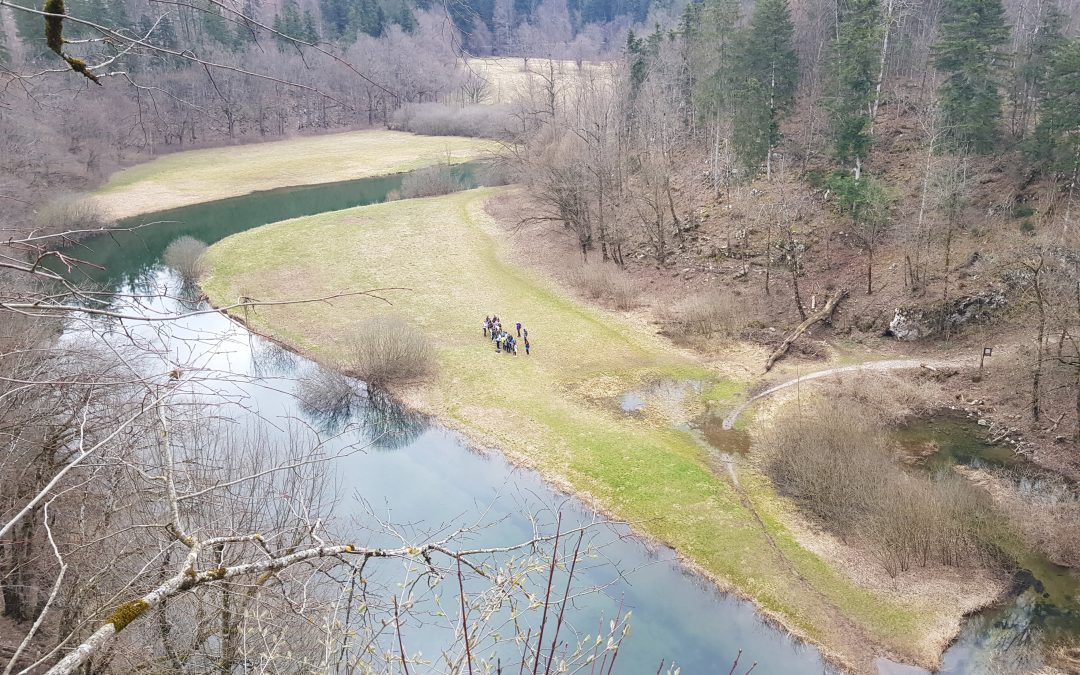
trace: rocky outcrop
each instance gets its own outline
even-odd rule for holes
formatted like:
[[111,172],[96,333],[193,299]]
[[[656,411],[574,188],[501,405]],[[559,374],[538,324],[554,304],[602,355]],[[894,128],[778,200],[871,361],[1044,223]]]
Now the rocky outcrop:
[[998,289],[991,289],[983,293],[966,296],[947,302],[925,307],[897,308],[894,316],[885,334],[904,341],[912,341],[935,336],[947,330],[951,332],[977,321],[984,320],[1007,305],[1007,298],[1004,292]]

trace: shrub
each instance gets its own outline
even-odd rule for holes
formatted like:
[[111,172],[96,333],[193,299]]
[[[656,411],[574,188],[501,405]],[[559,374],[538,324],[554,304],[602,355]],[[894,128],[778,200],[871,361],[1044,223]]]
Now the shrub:
[[508,107],[495,105],[472,105],[461,107],[451,107],[441,103],[424,103],[420,104],[408,104],[398,109],[392,116],[388,126],[393,129],[428,135],[450,135],[491,138],[507,138],[513,126],[513,120]]
[[927,380],[907,377],[894,372],[857,371],[828,379],[823,385],[825,396],[866,411],[876,420],[888,424],[898,424],[909,418],[927,412],[934,400],[935,386]]
[[365,382],[372,388],[383,388],[392,384],[405,383],[425,379],[434,373],[435,366],[428,340],[418,329],[399,317],[383,316],[368,319],[360,323],[352,336],[347,365],[349,372]]
[[1034,215],[1036,212],[1035,208],[1027,205],[1016,205],[1012,211],[1012,217],[1018,219],[1023,218],[1027,218]]
[[766,444],[772,451],[768,466],[768,472],[779,489],[799,502],[802,507],[823,521],[836,526],[841,536],[849,534],[845,526],[870,507],[866,486],[878,478],[881,467],[891,462],[885,436],[862,418],[855,418],[840,406],[828,404],[802,406],[804,412],[788,411],[779,417],[766,435]]
[[185,235],[176,239],[168,245],[163,254],[163,260],[167,266],[174,270],[185,282],[192,283],[196,282],[205,272],[205,266],[203,262],[203,255],[207,249],[207,245],[198,239]]
[[477,185],[484,186],[499,186],[508,185],[517,182],[518,177],[511,163],[507,161],[485,161],[477,167],[475,174],[475,180]]
[[802,508],[844,539],[852,539],[867,549],[892,577],[913,567],[935,563],[952,566],[966,566],[995,562],[998,556],[992,506],[987,496],[968,482],[951,474],[943,476],[917,476],[906,473],[893,455],[887,437],[868,411],[847,403],[824,401],[781,414],[762,440],[768,456],[765,469],[780,491],[794,499]]
[[669,315],[666,322],[669,332],[680,335],[711,336],[719,334],[731,338],[738,337],[747,327],[747,314],[736,299],[730,292],[712,291],[687,298],[678,304]]
[[604,264],[583,264],[571,272],[571,277],[573,284],[589,297],[593,299],[609,302],[622,311],[628,310],[636,306],[639,293],[637,287],[629,276],[613,265]]
[[38,208],[35,217],[35,222],[38,228],[51,233],[78,230],[99,229],[112,225],[113,221],[93,199],[72,195],[68,195],[57,198]]
[[450,194],[465,188],[462,180],[453,175],[451,166],[443,164],[419,169],[408,173],[403,179],[398,194],[399,198],[408,199]]
[[1023,220],[1020,225],[1020,231],[1025,234],[1029,235],[1034,234],[1036,228],[1034,224],[1031,220]]

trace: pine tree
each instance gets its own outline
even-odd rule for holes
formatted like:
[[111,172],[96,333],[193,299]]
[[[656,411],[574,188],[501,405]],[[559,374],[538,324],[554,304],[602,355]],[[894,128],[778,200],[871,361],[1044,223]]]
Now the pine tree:
[[626,45],[626,51],[630,67],[630,79],[632,90],[632,95],[636,96],[636,93],[645,79],[647,72],[647,58],[645,52],[645,45],[643,40],[637,36],[633,29],[628,30]]
[[376,38],[382,34],[385,24],[385,12],[376,0],[360,0],[349,8],[348,19],[348,27],[346,33],[346,38],[352,40],[361,32]]
[[305,24],[295,0],[285,0],[282,7],[282,13],[274,16],[272,28],[282,35],[276,36],[279,49],[283,51],[289,48],[293,43],[285,37],[305,41],[309,41]]
[[[236,35],[236,43],[238,48],[243,48],[243,46],[257,42],[262,31],[256,25],[242,19],[238,19],[235,29]],[[257,10],[252,0],[244,0],[241,11],[245,17],[257,17]],[[275,13],[275,20],[278,18]]]
[[700,116],[705,119],[714,121],[721,116],[729,119],[733,112],[732,105],[734,101],[734,85],[736,78],[736,27],[739,17],[739,5],[737,0],[706,0],[700,11],[700,27],[692,33],[691,58],[693,69],[699,73],[694,79],[696,88],[694,96]]
[[982,153],[992,151],[997,135],[997,124],[1001,116],[1001,96],[998,90],[998,72],[1001,60],[999,48],[1009,39],[1001,0],[945,0],[939,41],[934,47],[934,64],[936,69],[947,76],[940,93],[942,115],[954,148]]
[[1065,41],[1063,30],[1068,18],[1060,11],[1054,0],[1048,0],[1044,6],[1035,30],[1023,53],[1018,57],[1013,89],[1011,93],[1012,111],[1012,128],[1015,135],[1022,138],[1028,130],[1030,113],[1043,97],[1045,81],[1053,54]]
[[774,142],[773,134],[776,121],[771,114],[768,89],[756,78],[750,78],[740,84],[739,101],[735,111],[732,138],[733,149],[740,176],[745,180],[750,180],[760,172],[762,163],[769,160]]
[[835,76],[835,96],[831,108],[831,121],[835,158],[843,165],[851,164],[853,177],[858,181],[862,172],[862,164],[869,152],[872,141],[869,131],[872,119],[870,113],[878,68],[880,36],[882,25],[878,0],[849,0],[844,6],[841,14],[838,35],[833,47],[832,59]]
[[740,66],[741,92],[735,127],[735,150],[741,164],[756,173],[761,163],[765,161],[767,174],[771,177],[771,164],[772,150],[780,140],[779,124],[781,115],[793,107],[798,75],[798,63],[793,44],[794,29],[787,0],[758,0],[743,47]]
[[310,8],[305,8],[303,15],[302,31],[301,35],[303,40],[310,43],[314,43],[319,41],[319,33],[314,16]]
[[1051,58],[1045,84],[1045,97],[1040,108],[1040,118],[1034,134],[1034,141],[1029,151],[1031,158],[1041,167],[1070,174],[1075,178],[1080,168],[1080,76],[1080,38],[1073,38],[1055,51]]
[[349,4],[347,0],[320,0],[319,6],[322,17],[328,29],[328,36],[333,39],[338,39],[345,36],[349,28]]
[[408,5],[403,5],[395,20],[395,21],[405,32],[410,33],[416,28],[416,20],[412,10]]
[[281,36],[285,35],[289,35],[283,18],[280,13],[275,13],[271,26],[275,34],[275,39],[277,43],[279,51],[285,51],[288,45],[288,41]]
[[888,224],[892,200],[891,196],[883,183],[869,175],[858,177],[837,173],[829,180],[829,186],[835,194],[836,201],[842,213],[848,216],[852,225],[852,234],[858,238],[866,253],[866,295],[873,293],[873,277],[875,254],[880,239]]
[[200,14],[202,21],[202,26],[204,33],[217,43],[227,47],[232,48],[236,46],[235,33],[231,29],[231,25],[220,12],[218,8],[208,3],[204,9]]

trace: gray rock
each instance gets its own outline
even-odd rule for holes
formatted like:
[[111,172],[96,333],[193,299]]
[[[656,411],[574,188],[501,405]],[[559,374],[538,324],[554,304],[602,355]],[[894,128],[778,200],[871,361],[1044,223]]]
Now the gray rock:
[[958,298],[947,303],[939,303],[927,307],[897,308],[885,334],[903,341],[912,341],[937,335],[947,328],[952,331],[975,321],[987,318],[994,312],[1006,306],[1008,301],[1004,292],[998,289],[992,289],[982,293]]

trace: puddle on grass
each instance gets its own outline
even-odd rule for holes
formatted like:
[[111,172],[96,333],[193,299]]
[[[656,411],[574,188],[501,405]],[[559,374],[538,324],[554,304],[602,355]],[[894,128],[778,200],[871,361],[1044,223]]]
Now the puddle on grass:
[[680,406],[689,394],[701,394],[704,388],[704,381],[693,379],[677,380],[669,377],[649,382],[637,389],[624,393],[619,398],[619,405],[622,411],[628,413],[639,413],[652,401],[664,406]]
[[644,397],[637,392],[629,392],[622,395],[620,402],[620,407],[623,411],[628,413],[639,412],[645,407],[646,401]]
[[743,429],[724,429],[723,424],[723,417],[714,415],[706,418],[698,425],[706,441],[714,448],[722,452],[735,455],[744,455],[748,453],[751,445],[750,433]]

